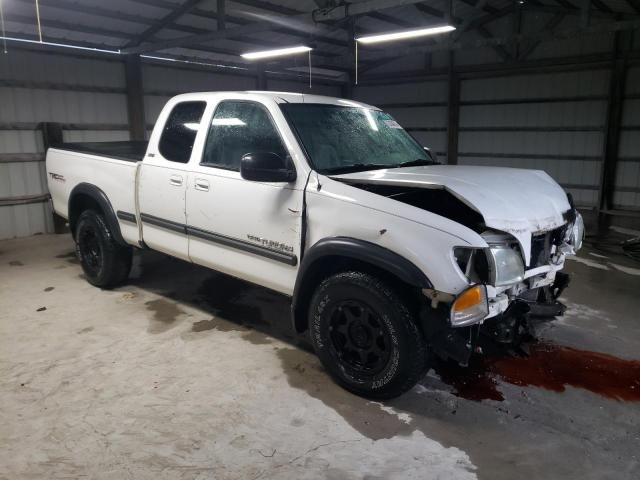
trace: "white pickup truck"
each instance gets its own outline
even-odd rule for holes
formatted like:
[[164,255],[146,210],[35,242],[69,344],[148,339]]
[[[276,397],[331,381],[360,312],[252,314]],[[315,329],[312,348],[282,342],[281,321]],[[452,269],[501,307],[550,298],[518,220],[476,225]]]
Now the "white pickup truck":
[[439,165],[390,115],[377,108],[350,100],[303,94],[268,92],[216,92],[179,95],[168,102],[160,115],[148,142],[64,144],[47,152],[48,183],[55,211],[68,220],[86,278],[92,284],[106,289],[127,281],[134,249],[152,249],[273,289],[292,297],[292,321],[298,333],[308,331],[317,355],[335,380],[350,391],[371,398],[390,398],[409,390],[427,370],[433,354],[466,364],[483,331],[504,342],[512,341],[524,324],[530,307],[557,307],[556,299],[569,278],[560,272],[566,256],[580,248],[584,233],[583,220],[562,188],[543,171],[503,168]]

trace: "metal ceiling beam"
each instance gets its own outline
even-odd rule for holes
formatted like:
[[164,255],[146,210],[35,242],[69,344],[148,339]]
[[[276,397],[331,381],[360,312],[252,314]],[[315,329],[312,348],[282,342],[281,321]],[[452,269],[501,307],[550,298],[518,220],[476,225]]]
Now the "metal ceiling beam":
[[[155,20],[137,15],[124,13],[96,6],[88,6],[84,4],[69,0],[39,0],[40,7],[53,8],[63,10],[69,10],[74,12],[118,20],[131,23],[146,25],[152,25]],[[14,2],[23,4],[33,6],[33,1],[29,0],[13,0]]]
[[[152,43],[124,49],[124,53],[143,53],[181,47],[187,48],[218,40],[231,39],[235,37],[256,34],[274,30],[275,25],[265,22],[255,23],[222,31],[217,31],[162,41]],[[308,14],[290,17],[289,18],[302,21],[307,20]],[[313,26],[309,24],[310,30],[313,30]]]
[[[488,14],[494,14],[498,13],[501,9],[494,7],[490,5],[486,2],[471,0],[460,0],[461,2],[466,4],[475,8],[479,8],[483,11]],[[481,6],[477,6],[478,4],[482,4]]]
[[597,8],[601,11],[608,13],[614,13],[614,11],[607,5],[601,0],[591,0],[596,8]]
[[[422,3],[418,3],[414,5],[420,12],[429,16],[444,20],[447,24],[451,24],[459,27],[466,22],[461,18],[452,15],[453,0],[447,0],[444,11]],[[484,19],[482,24],[478,23],[478,19],[474,19],[473,23],[475,24],[474,28],[484,39],[491,39],[495,37],[484,27],[484,23],[487,23],[509,13],[514,8],[510,6],[499,11],[495,15],[484,15],[478,18]],[[364,62],[360,68],[361,73],[369,71],[395,61],[397,57],[385,58],[368,62]],[[491,47],[502,60],[507,60],[512,57],[503,46]],[[431,42],[433,43],[443,43],[442,42]]]
[[397,26],[405,28],[415,28],[416,26],[414,23],[399,19],[384,13],[378,12],[372,12],[368,14],[367,13],[367,17],[374,19]]
[[581,0],[580,13],[580,25],[582,28],[586,28],[589,26],[590,22],[591,4],[591,0]]
[[553,0],[562,7],[567,10],[571,10],[576,11],[579,9],[576,6],[567,0]]
[[366,2],[352,3],[346,5],[340,6],[328,11],[321,11],[314,16],[315,21],[338,21],[350,17],[364,15],[378,11],[402,6],[418,4],[425,0],[371,0]]
[[233,0],[234,2],[239,4],[256,8],[268,11],[272,13],[276,13],[284,15],[294,15],[300,13],[304,13],[299,10],[289,7],[282,5],[275,4],[267,1],[261,0]]
[[[234,36],[261,33],[274,30],[278,26],[264,21],[260,23],[252,23],[241,27],[174,39],[124,49],[124,53],[142,53],[180,47],[186,47],[223,39],[232,39]],[[315,20],[341,20],[350,16],[360,15],[382,9],[418,3],[422,0],[374,0],[355,4],[350,4],[348,10],[346,6],[338,8],[320,17],[320,19],[316,16]],[[310,13],[277,16],[274,21],[307,23],[310,33],[319,33],[326,30],[326,26],[321,26],[316,23],[310,23]]]
[[[345,42],[322,35],[322,31],[327,32],[331,30],[327,27],[321,26],[317,26],[317,33],[314,38],[317,42],[330,44],[342,47],[348,46]],[[171,9],[175,7],[175,3],[164,0],[129,0],[135,3],[152,6],[156,8],[160,8]],[[288,35],[304,39],[308,39],[308,34],[302,33],[296,29],[279,25],[274,25],[271,31]],[[189,14],[197,17],[210,19],[217,22],[218,16],[216,12],[211,11],[196,7],[191,10]],[[225,13],[225,23],[231,23],[239,25],[250,25],[254,23],[252,20],[230,15]],[[174,23],[175,26],[183,26],[179,24]],[[241,3],[240,0],[234,3]],[[258,42],[257,38],[253,43]]]
[[[127,40],[131,40],[132,34],[123,31],[70,23],[58,20],[49,19],[45,17],[41,20],[43,25],[63,30],[92,34]],[[243,52],[237,50],[223,49],[215,47],[199,46],[188,48],[191,50],[225,55],[238,56]],[[27,25],[33,25],[36,18],[15,14],[9,14],[9,20]],[[76,4],[67,0],[54,0],[60,4],[55,6],[55,8],[75,8]],[[82,13],[105,16],[102,8],[87,7],[87,12],[83,8]],[[257,40],[247,37],[239,36],[233,39],[234,42],[244,43],[255,45]],[[143,17],[136,17],[136,21],[128,18],[121,18],[119,13],[113,18],[118,20],[129,21],[133,23],[148,20]],[[314,56],[332,58],[338,54],[326,53],[315,49]],[[189,33],[207,33],[209,30],[193,27],[189,27]],[[282,43],[262,40],[261,43],[268,46],[278,47]],[[40,0],[41,4],[43,3],[49,7],[47,0]],[[108,48],[115,49],[122,48],[119,46],[108,46]],[[76,41],[70,42],[68,39],[64,42],[69,43],[80,44]],[[152,24],[152,21],[148,21],[147,24]],[[31,0],[23,0],[28,3]],[[155,40],[153,37],[149,40]]]
[[147,40],[158,32],[174,22],[183,15],[193,8],[193,7],[202,0],[185,0],[182,4],[178,6],[169,13],[157,21],[143,32],[131,40],[125,47],[134,47]]
[[[527,12],[539,12],[553,14],[562,13],[568,16],[581,16],[581,9],[576,7],[570,8],[565,8],[561,6],[545,5],[529,3],[525,3],[521,8]],[[591,17],[594,18],[616,19],[619,14],[615,12],[609,13],[591,9]],[[638,16],[634,14],[624,13],[625,18],[634,17]],[[640,0],[630,0],[637,2],[640,8]]]
[[[100,49],[105,51],[94,51],[72,50],[60,46],[45,44],[34,43],[30,45],[8,41],[8,47],[23,50],[55,52],[57,54],[61,52],[65,55],[81,58],[91,58],[100,57],[102,61],[108,61],[120,63],[123,61],[123,56],[117,54],[117,50],[110,45],[73,40],[72,45],[92,49]],[[174,64],[173,68],[194,69],[199,70],[214,71],[225,74],[252,76],[251,65],[219,60],[178,55],[172,55],[168,58],[189,62],[184,64]],[[7,31],[6,36],[16,38],[20,38],[37,41],[39,36],[18,32]],[[345,81],[325,76],[319,76],[317,83],[339,84]],[[271,67],[271,72],[275,74],[293,77],[299,77],[298,73],[281,70],[277,67]],[[48,35],[47,40],[55,44],[70,44],[69,39]],[[168,66],[173,64],[159,60],[145,59],[145,63],[150,63]],[[320,68],[337,69],[334,65],[323,65],[319,63],[315,66]],[[220,66],[215,66],[216,62],[220,62]],[[227,67],[236,67],[237,71]],[[108,91],[103,93],[121,93]],[[107,49],[114,53],[106,53]]]
[[[562,13],[558,13],[550,19],[542,29],[543,31],[547,31],[551,33],[558,27],[566,17],[566,14]],[[540,41],[535,41],[530,43],[525,49],[521,51],[519,59],[523,60],[529,57],[542,42]]]
[[[510,13],[514,7],[509,6],[499,10],[492,14],[483,15],[466,21],[459,17],[453,16],[450,10],[452,4],[452,0],[450,0],[444,11],[422,4],[416,4],[415,7],[423,13],[438,18],[442,18],[450,24],[457,26],[460,36],[464,31],[476,30],[484,39],[490,39],[495,37],[483,26]],[[503,46],[491,47],[502,60],[507,60],[512,57]],[[480,2],[473,5],[482,8]]]
[[[296,15],[306,13],[303,11],[284,6],[278,5],[262,0],[234,0],[234,3],[237,3],[248,6],[265,10],[273,13],[277,13],[285,15]],[[371,18],[405,28],[415,27],[415,25],[411,23],[380,12],[372,12],[365,15]]]
[[638,13],[640,14],[640,0],[626,0],[629,5]]
[[[514,11],[511,16],[512,26],[512,34],[517,35],[521,34],[522,28],[522,8],[517,7]],[[512,46],[512,52],[511,56],[516,59],[520,57],[521,42],[515,42]]]
[[216,15],[217,13],[217,30],[226,30],[226,0],[217,0]]
[[[41,17],[41,24],[43,28],[49,27],[58,29],[103,36],[112,38],[123,39],[129,39],[132,35],[120,30],[115,30],[99,27],[85,26],[69,23],[63,21],[51,19],[46,17]],[[37,21],[35,16],[26,16],[18,14],[11,13],[6,14],[5,21],[23,24],[33,26]],[[77,43],[67,39],[65,43]],[[111,46],[108,48],[118,49],[118,46]],[[46,32],[42,32],[46,39]]]

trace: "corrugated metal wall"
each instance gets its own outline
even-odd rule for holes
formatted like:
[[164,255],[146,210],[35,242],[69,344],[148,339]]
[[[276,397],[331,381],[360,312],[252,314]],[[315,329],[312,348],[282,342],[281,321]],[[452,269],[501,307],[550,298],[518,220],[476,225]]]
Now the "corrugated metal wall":
[[597,204],[606,117],[609,72],[605,70],[589,70],[581,72],[553,73],[463,80],[461,85],[458,157],[461,164],[505,166],[544,170],[572,193],[577,205],[591,207]]
[[252,76],[215,73],[205,71],[171,67],[153,64],[143,64],[142,70],[143,86],[145,94],[145,114],[147,126],[151,127],[168,99],[177,94],[189,92],[206,91],[251,90],[256,90],[256,79]]
[[267,86],[268,90],[273,91],[290,92],[307,93],[319,95],[324,95],[338,97],[342,95],[340,85],[334,85],[320,84],[312,81],[312,85],[310,89],[309,86],[308,79],[302,77],[298,80],[294,81],[286,79],[276,78],[269,78],[267,81]]
[[[99,59],[82,58],[21,50],[11,50],[7,55],[0,55],[0,152],[0,198],[34,196],[40,196],[46,193],[46,181],[43,158],[43,144],[39,123],[49,121],[66,123],[65,141],[106,140],[128,138],[128,130],[112,131],[118,124],[121,130],[127,123],[126,102],[124,92],[124,72],[120,63]],[[9,238],[53,231],[52,215],[47,201],[36,203],[0,207],[0,238]]]
[[375,86],[359,86],[355,88],[354,95],[356,99],[381,108],[388,112],[402,125],[424,146],[428,147],[438,155],[440,161],[446,162],[447,136],[447,107],[448,85],[446,81],[440,80],[435,81],[403,83]]
[[623,110],[622,127],[619,149],[619,154],[616,172],[616,177],[613,200],[614,207],[625,209],[640,209],[640,67],[637,66],[629,69],[626,84],[625,101]]
[[[124,64],[118,59],[107,59],[14,49],[8,55],[0,55],[0,173],[0,199],[42,195],[47,193],[43,142],[40,122],[56,122],[64,124],[63,137],[66,142],[129,140]],[[166,101],[175,94],[196,91],[227,90],[256,90],[257,78],[251,73],[220,73],[177,66],[167,66],[143,62],[142,70],[146,123],[150,129]],[[53,231],[52,213],[48,202],[3,206],[0,200],[0,239],[25,236]],[[310,91],[305,80],[294,81],[267,77],[267,90]],[[311,91],[315,93],[335,96],[340,94],[340,87],[315,82]]]

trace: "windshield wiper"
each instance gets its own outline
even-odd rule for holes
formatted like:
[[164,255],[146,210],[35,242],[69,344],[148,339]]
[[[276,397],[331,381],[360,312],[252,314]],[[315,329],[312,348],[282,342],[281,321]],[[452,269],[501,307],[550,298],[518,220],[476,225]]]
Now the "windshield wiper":
[[347,165],[326,170],[326,173],[331,174],[340,174],[351,173],[369,170],[391,168],[395,166],[391,165],[370,163],[356,163],[358,164]]
[[409,161],[394,165],[393,166],[388,168],[396,168],[416,166],[428,166],[437,165],[438,163],[432,160],[426,159],[417,159],[415,160]]

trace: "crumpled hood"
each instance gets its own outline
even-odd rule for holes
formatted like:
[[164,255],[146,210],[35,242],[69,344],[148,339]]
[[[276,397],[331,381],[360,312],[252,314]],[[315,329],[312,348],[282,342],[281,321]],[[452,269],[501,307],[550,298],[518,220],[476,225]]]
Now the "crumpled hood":
[[562,216],[570,207],[566,193],[548,174],[542,171],[512,168],[475,166],[438,165],[367,171],[333,176],[332,177],[354,183],[383,184],[423,188],[444,188],[482,215],[487,226],[511,234],[518,239],[523,249],[528,264],[532,233],[546,231],[559,227],[567,221]]

